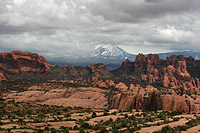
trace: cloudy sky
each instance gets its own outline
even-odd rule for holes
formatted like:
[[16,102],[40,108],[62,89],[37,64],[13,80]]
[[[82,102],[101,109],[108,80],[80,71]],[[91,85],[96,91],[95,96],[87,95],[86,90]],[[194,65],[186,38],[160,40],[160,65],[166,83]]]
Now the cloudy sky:
[[200,51],[200,0],[0,0],[0,51],[22,50],[41,53],[45,55],[49,54],[54,55],[64,54],[69,55],[85,55],[97,45],[102,44],[108,44],[120,46],[122,48],[131,53],[153,53],[186,50],[193,50]]

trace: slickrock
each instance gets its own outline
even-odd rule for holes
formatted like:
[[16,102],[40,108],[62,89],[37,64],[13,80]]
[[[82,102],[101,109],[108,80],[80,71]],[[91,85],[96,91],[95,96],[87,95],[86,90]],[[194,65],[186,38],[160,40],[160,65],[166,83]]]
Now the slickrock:
[[78,106],[88,108],[108,108],[107,98],[106,97],[104,93],[105,93],[105,91],[101,89],[97,88],[89,87],[88,88],[82,87],[75,88],[71,87],[72,88],[55,89],[51,89],[51,90],[47,92],[43,91],[27,91],[19,93],[12,93],[8,95],[5,99],[15,99],[16,101],[20,101],[33,103],[42,104],[56,105],[61,106],[72,106],[70,107]]

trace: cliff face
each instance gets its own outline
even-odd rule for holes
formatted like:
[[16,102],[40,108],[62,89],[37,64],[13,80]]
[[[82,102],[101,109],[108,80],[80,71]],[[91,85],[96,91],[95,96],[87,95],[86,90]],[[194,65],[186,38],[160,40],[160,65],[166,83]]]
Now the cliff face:
[[[136,57],[135,62],[132,63],[126,60],[122,65],[121,68],[118,69],[112,72],[116,75],[125,74],[126,74],[127,77],[131,75],[133,79],[137,79],[133,82],[136,83],[142,83],[146,85],[150,85],[159,84],[162,86],[167,87],[176,87],[174,88],[186,86],[190,89],[199,87],[199,80],[198,78],[200,75],[200,70],[197,68],[200,68],[199,62],[194,60],[192,57],[188,58],[186,58],[183,56],[172,55],[165,60],[160,59],[158,55],[154,54],[150,54],[146,57],[145,55],[141,54],[140,54]],[[192,77],[190,73],[195,73],[193,69],[196,69],[198,74],[192,74]],[[196,78],[195,76],[199,75]]]
[[[148,87],[144,88],[140,87],[141,88],[135,87],[130,91],[122,92],[114,96],[111,103],[111,108],[126,109],[132,109],[134,108],[150,110],[166,110],[170,111],[193,112],[200,112],[200,99],[199,95],[200,93],[199,78],[200,74],[199,67],[200,69],[199,61],[195,61],[192,57],[186,58],[183,56],[172,55],[165,60],[159,59],[158,55],[149,54],[147,57],[143,54],[139,54],[136,58],[135,62],[132,63],[126,60],[121,66],[122,67],[112,72],[120,78],[120,74],[126,74],[126,80],[134,83],[135,84],[143,84],[143,86],[153,85],[154,87],[150,89]],[[121,76],[121,80],[125,75]],[[196,68],[196,73],[194,72]]]
[[200,102],[200,98],[198,95],[194,95],[190,96],[186,94],[182,95],[177,94],[173,89],[169,89],[167,90],[168,92],[163,93],[163,91],[159,90],[158,89],[151,86],[147,86],[146,88],[136,86],[134,87],[129,87],[129,90],[125,91],[119,91],[112,96],[111,101],[110,108],[117,109],[125,110],[136,109],[146,110],[153,111],[158,110],[173,111],[177,111],[186,113],[190,112],[191,113],[199,113],[200,111],[200,105],[199,100]]
[[0,71],[5,74],[6,73],[18,75],[18,74],[22,74],[30,72],[37,73],[44,73],[48,72],[50,68],[49,67],[48,63],[43,56],[39,56],[38,54],[34,53],[19,51],[13,51],[9,53],[1,53],[0,56]]

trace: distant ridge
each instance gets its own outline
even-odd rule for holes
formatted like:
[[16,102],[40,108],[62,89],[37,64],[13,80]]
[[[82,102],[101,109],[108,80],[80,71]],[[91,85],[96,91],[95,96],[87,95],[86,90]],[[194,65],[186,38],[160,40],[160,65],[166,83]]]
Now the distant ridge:
[[[128,59],[131,61],[135,61],[136,55],[128,53],[123,49],[117,46],[109,45],[105,45],[101,44],[94,47],[94,49],[86,56],[79,56],[67,55],[67,53],[63,55],[55,56],[57,55],[45,55],[45,57],[50,64],[61,65],[70,65],[83,66],[87,66],[88,64],[92,64],[101,63],[105,64],[107,69],[109,70],[113,70],[119,67],[120,67],[121,63],[122,62],[126,59]],[[186,57],[192,56],[195,60],[200,60],[200,52],[186,51],[181,51],[177,52],[174,52],[158,53],[159,57],[164,60],[168,57],[172,55],[183,55]],[[145,54],[146,56],[149,54]]]
[[167,56],[170,57],[168,56],[175,55],[184,55],[186,57],[192,56],[195,60],[200,60],[200,52],[186,51],[180,51],[178,52],[174,52],[160,53],[158,54],[160,58],[165,60]]

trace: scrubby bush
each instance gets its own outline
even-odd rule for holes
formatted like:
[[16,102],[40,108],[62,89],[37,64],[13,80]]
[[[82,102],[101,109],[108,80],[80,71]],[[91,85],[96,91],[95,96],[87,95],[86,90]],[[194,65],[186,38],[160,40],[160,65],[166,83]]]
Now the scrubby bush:
[[110,114],[108,112],[104,112],[103,115],[104,116],[106,116]]
[[98,117],[97,116],[97,115],[94,111],[92,114],[92,118]]
[[65,117],[71,117],[71,114],[67,113],[69,114],[65,114]]
[[81,128],[86,129],[92,129],[92,127],[89,123],[85,123],[85,122],[81,124]]
[[86,132],[82,129],[80,129],[79,133],[84,133]]

